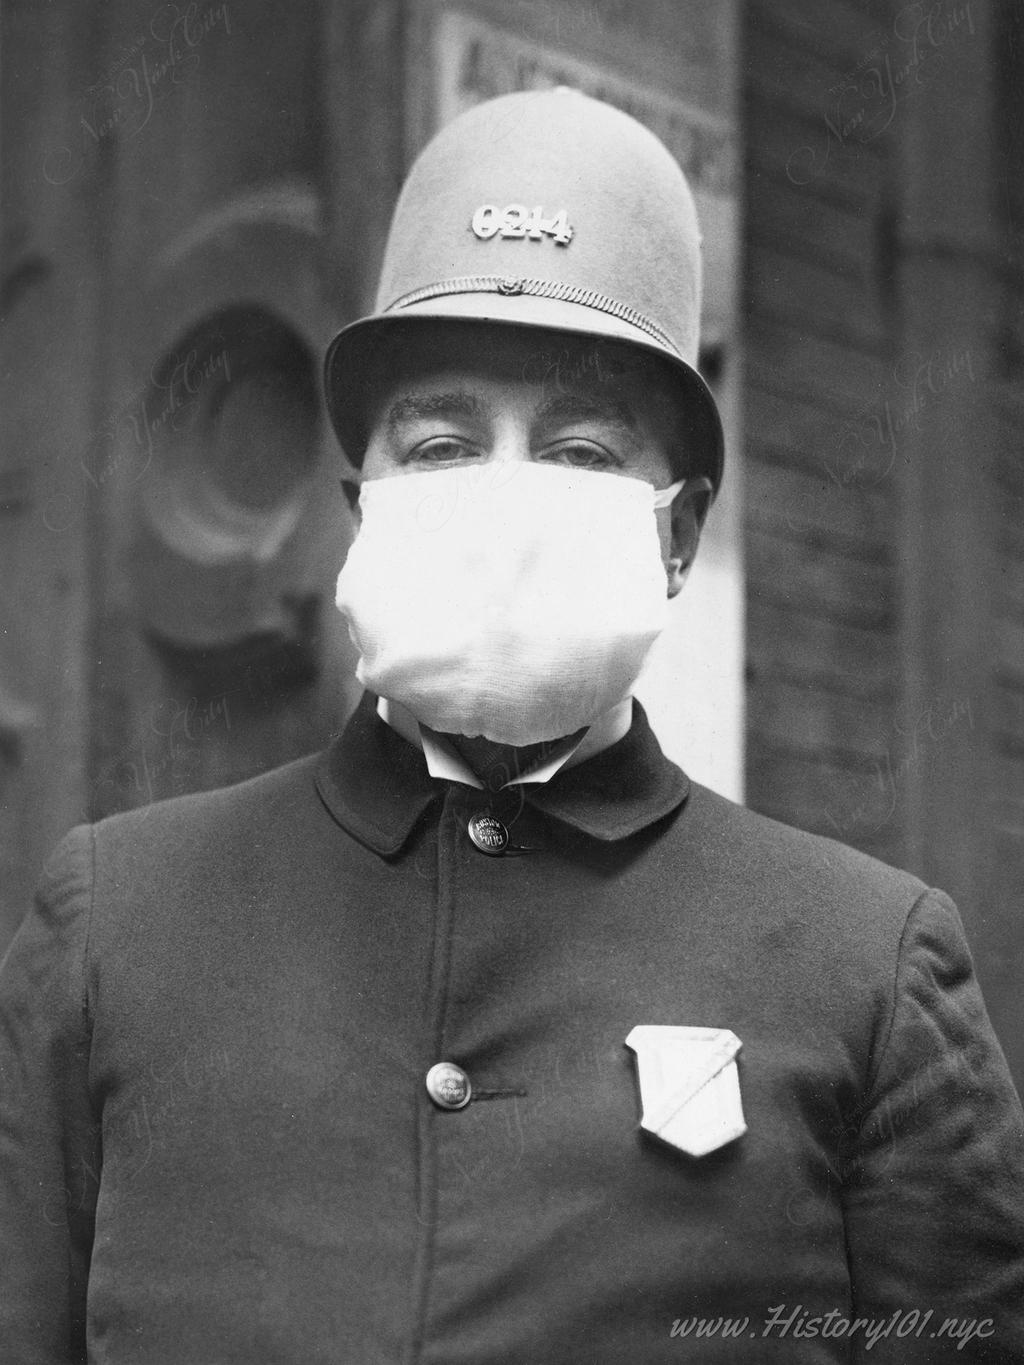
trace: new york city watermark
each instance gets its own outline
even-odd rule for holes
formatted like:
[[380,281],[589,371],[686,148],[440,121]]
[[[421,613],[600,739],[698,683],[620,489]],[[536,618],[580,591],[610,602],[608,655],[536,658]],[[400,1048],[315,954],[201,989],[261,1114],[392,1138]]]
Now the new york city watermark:
[[48,184],[58,187],[71,183],[90,163],[98,148],[118,135],[133,139],[148,126],[157,106],[166,96],[198,75],[201,49],[212,33],[232,36],[232,18],[226,1],[201,7],[195,0],[183,7],[169,2],[156,6],[139,32],[127,37],[119,52],[96,81],[81,92],[76,120],[67,128],[65,142],[48,150],[41,171]]
[[676,1318],[669,1330],[669,1337],[684,1339],[732,1338],[845,1339],[858,1340],[866,1351],[889,1339],[941,1340],[954,1343],[957,1350],[962,1350],[971,1340],[991,1338],[995,1333],[994,1319],[940,1316],[934,1309],[900,1308],[887,1317],[849,1317],[836,1307],[824,1313],[814,1313],[799,1303],[793,1306],[783,1303],[766,1309],[768,1316],[758,1320],[748,1317]]
[[888,130],[900,110],[920,89],[943,75],[949,76],[954,48],[977,35],[971,0],[915,0],[899,9],[892,19],[890,31],[878,33],[860,62],[827,90],[828,102],[820,131],[813,141],[796,148],[786,161],[786,174],[792,183],[803,187],[820,176],[840,149],[872,142]]

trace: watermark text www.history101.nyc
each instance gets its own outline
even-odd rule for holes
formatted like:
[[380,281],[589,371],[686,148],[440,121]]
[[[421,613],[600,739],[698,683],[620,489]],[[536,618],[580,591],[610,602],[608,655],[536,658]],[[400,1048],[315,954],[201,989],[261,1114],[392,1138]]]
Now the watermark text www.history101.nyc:
[[847,1316],[837,1307],[824,1313],[814,1313],[800,1304],[793,1306],[784,1303],[767,1308],[764,1318],[738,1317],[688,1317],[675,1319],[669,1330],[669,1337],[684,1339],[779,1337],[794,1339],[859,1339],[866,1351],[891,1338],[897,1340],[916,1339],[941,1340],[953,1343],[959,1352],[972,1340],[992,1337],[996,1331],[993,1318],[947,1317],[931,1308],[899,1309],[883,1318]]

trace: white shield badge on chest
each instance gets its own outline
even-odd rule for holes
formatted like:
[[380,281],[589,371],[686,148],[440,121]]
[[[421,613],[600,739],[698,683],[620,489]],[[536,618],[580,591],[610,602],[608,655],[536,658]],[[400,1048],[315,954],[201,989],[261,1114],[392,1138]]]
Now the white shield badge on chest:
[[636,1055],[642,1105],[641,1127],[691,1156],[702,1156],[743,1135],[747,1131],[742,1110],[736,1057],[742,1043],[730,1030],[679,1026],[637,1025],[624,1040]]

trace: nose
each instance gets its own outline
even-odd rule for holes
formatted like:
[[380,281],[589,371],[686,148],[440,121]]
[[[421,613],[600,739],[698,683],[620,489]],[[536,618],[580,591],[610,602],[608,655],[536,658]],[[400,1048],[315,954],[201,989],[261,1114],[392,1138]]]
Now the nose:
[[531,453],[529,424],[516,412],[509,412],[501,415],[494,421],[488,453],[488,462],[499,463],[521,463],[529,461]]

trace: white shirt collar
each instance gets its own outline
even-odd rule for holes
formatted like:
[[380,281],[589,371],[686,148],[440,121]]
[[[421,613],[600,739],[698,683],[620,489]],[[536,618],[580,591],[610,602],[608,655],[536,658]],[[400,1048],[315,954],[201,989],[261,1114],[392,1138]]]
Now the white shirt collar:
[[[617,742],[629,731],[632,718],[632,699],[627,697],[596,720],[579,739],[569,738],[558,743],[546,757],[527,772],[508,782],[505,786],[546,783],[561,769],[571,767]],[[445,737],[421,725],[407,708],[396,702],[380,696],[377,708],[380,718],[405,739],[422,750],[430,775],[483,790],[484,784]]]

